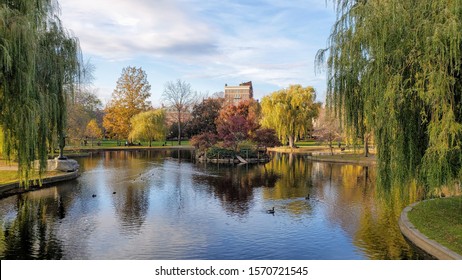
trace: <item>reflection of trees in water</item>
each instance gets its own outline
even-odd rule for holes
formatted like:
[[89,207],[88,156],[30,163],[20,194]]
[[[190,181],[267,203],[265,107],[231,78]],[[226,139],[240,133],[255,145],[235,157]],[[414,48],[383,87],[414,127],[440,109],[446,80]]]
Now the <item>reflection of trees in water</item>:
[[280,199],[303,198],[310,193],[310,189],[313,185],[311,174],[312,174],[312,163],[305,160],[303,157],[292,154],[275,154],[273,160],[266,165],[267,173],[276,174],[279,178],[275,184],[273,189],[268,189],[264,191],[264,199]]
[[145,221],[149,206],[149,189],[143,184],[130,184],[120,189],[117,195],[113,196],[114,204],[117,217],[118,217],[122,227],[122,231],[127,234],[137,234]]
[[285,207],[287,211],[295,215],[300,215],[311,210],[309,206],[304,199],[309,192],[312,185],[311,174],[312,163],[306,163],[302,157],[285,154],[275,154],[273,160],[266,164],[258,165],[215,165],[209,164],[205,166],[207,173],[214,174],[219,174],[219,176],[196,175],[194,179],[199,182],[214,187],[210,189],[218,199],[222,202],[224,209],[233,214],[244,215],[248,213],[250,207],[254,197],[254,188],[258,188],[263,187],[263,198],[267,200],[283,200],[297,198],[297,201],[288,201]]
[[374,184],[371,185],[372,191],[370,198],[373,202],[365,205],[364,213],[361,217],[359,229],[355,237],[355,243],[366,251],[371,258],[376,259],[409,259],[422,258],[422,256],[417,254],[405,240],[402,235],[398,225],[398,219],[403,209],[408,205],[416,201],[420,191],[414,181],[406,186],[394,186],[385,190],[379,186]]
[[1,217],[4,223],[0,230],[0,259],[61,259],[63,256],[63,242],[58,239],[56,231],[58,220],[65,217],[66,207],[70,202],[58,195],[41,198],[34,198],[27,194],[9,198],[16,200],[16,215],[14,219],[9,221],[4,220],[5,217]]
[[248,214],[253,198],[253,189],[259,187],[274,187],[279,177],[278,175],[268,171],[264,165],[212,165],[210,164],[206,166],[209,173],[220,174],[219,176],[197,175],[194,176],[194,180],[202,185],[206,185],[211,186],[210,191],[221,201],[224,208],[228,212],[242,216]]
[[320,188],[319,197],[326,205],[327,213],[330,220],[338,224],[353,237],[354,244],[363,250],[367,256],[373,259],[409,259],[418,257],[401,235],[398,224],[399,215],[405,206],[412,202],[411,198],[416,191],[415,185],[397,187],[390,190],[381,190],[376,184],[376,171],[373,167],[339,164],[326,164],[318,163],[316,168],[315,177],[316,186]]
[[192,161],[194,160],[193,155],[194,155],[193,151],[184,149],[178,149],[176,150],[166,150],[166,155],[167,153],[169,157],[176,159],[180,161],[183,160],[187,160]]
[[[330,221],[341,226],[353,239],[354,244],[363,250],[367,256],[373,259],[409,259],[418,257],[401,235],[397,222],[402,209],[407,205],[415,200],[417,191],[415,184],[405,188],[399,187],[386,191],[378,189],[376,185],[376,171],[374,167],[339,164],[311,162],[307,160],[302,156],[283,154],[275,154],[273,160],[266,165],[232,167],[226,169],[220,168],[221,177],[203,176],[198,178],[213,186],[213,193],[222,201],[225,208],[230,212],[244,214],[248,212],[249,204],[253,197],[253,188],[263,186],[268,187],[263,189],[263,195],[265,200],[281,200],[286,211],[296,216],[301,216],[311,212],[311,207],[324,207]],[[303,199],[309,192],[314,204],[306,203]]]
[[111,196],[116,213],[124,234],[137,234],[145,221],[149,206],[149,188],[146,183],[152,175],[148,172],[151,167],[150,163],[160,163],[166,155],[167,151],[156,151],[145,150],[141,151],[129,151],[107,152],[104,155],[104,165],[109,166],[116,169],[117,174],[111,178],[107,178],[106,186],[109,188],[109,192],[117,192]]

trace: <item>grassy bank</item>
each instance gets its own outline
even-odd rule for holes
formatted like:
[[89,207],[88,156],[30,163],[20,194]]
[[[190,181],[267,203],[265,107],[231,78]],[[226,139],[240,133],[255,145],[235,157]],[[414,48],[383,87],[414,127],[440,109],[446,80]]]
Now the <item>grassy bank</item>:
[[462,196],[424,201],[415,206],[413,210],[409,212],[408,217],[412,224],[421,232],[429,238],[439,243],[457,253],[462,255]]
[[[18,172],[17,171],[9,170],[0,170],[0,185],[4,185],[12,183],[16,183],[19,182]],[[42,179],[43,179],[60,175],[66,174],[66,172],[56,171],[48,171],[42,175]],[[39,176],[36,174],[31,176],[31,180],[38,180]]]
[[[113,140],[94,140],[92,141],[88,140],[86,145],[83,145],[83,143],[69,143],[65,148],[83,148],[87,149],[96,148],[94,149],[101,148],[121,148],[125,147],[125,140],[121,141]],[[168,146],[166,147],[178,146],[178,141],[154,141],[151,143],[152,147],[163,147]],[[133,146],[128,147],[149,147],[149,142],[145,141],[135,142]],[[181,146],[189,146],[189,141],[182,140]]]
[[5,170],[0,170],[0,185],[12,183],[18,181],[18,176],[17,171]]

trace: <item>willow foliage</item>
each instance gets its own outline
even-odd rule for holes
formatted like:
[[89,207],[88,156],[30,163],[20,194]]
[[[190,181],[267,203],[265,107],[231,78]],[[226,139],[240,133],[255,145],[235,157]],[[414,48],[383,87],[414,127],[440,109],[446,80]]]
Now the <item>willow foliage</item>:
[[294,147],[297,136],[305,136],[308,131],[312,129],[312,120],[318,116],[319,112],[319,104],[314,102],[316,97],[314,88],[309,86],[304,88],[300,85],[291,85],[289,88],[277,91],[263,98],[261,104],[263,118],[261,122],[264,127],[274,129],[278,136],[279,140],[283,143],[289,142],[289,146]]
[[328,102],[343,114],[344,122],[358,134],[368,128],[375,132],[380,179],[382,183],[403,182],[407,179],[417,177],[429,188],[453,183],[461,178],[462,105],[461,100],[462,82],[461,78],[462,48],[462,0],[384,0],[380,1],[352,0],[336,0],[337,20],[332,30],[328,48],[319,52],[317,58],[319,62],[327,61],[328,73]]
[[34,160],[39,159],[41,172],[46,166],[48,148],[53,147],[57,137],[62,137],[66,122],[66,99],[79,76],[80,56],[79,45],[77,39],[71,36],[62,26],[57,13],[57,2],[50,0],[0,0],[0,124],[4,139],[2,144],[3,156],[9,159],[14,158],[18,160],[19,168],[19,175],[22,180],[28,179]]
[[166,120],[166,111],[163,109],[157,109],[139,113],[131,118],[131,130],[129,136],[132,140],[149,140],[149,145],[151,148],[153,140],[164,141],[166,138],[167,133]]

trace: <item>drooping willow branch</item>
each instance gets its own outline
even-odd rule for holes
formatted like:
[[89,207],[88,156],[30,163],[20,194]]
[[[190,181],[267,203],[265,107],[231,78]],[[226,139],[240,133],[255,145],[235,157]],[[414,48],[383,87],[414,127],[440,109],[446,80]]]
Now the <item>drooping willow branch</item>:
[[81,57],[78,40],[69,34],[62,26],[57,13],[58,9],[57,2],[49,0],[0,0],[0,129],[4,136],[2,146],[3,156],[8,159],[14,159],[18,160],[20,180],[27,184],[35,160],[39,160],[40,175],[45,168],[49,149],[53,148],[57,137],[63,137],[66,123],[66,100],[68,95],[72,93],[74,85],[78,82],[81,62]]
[[342,116],[345,124],[358,134],[373,130],[377,147],[378,164],[381,182],[388,184],[395,182],[401,183],[410,178],[418,178],[426,187],[437,187],[452,184],[462,178],[462,161],[461,148],[462,132],[461,75],[462,53],[462,2],[442,0],[396,0],[366,1],[339,0],[335,1],[337,11],[337,20],[333,28],[327,48],[318,53],[317,60],[321,63],[326,62],[328,79],[328,99]]

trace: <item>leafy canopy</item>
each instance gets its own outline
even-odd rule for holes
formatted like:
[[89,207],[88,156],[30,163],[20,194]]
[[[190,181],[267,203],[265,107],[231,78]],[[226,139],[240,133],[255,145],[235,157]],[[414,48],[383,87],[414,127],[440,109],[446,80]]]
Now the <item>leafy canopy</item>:
[[129,136],[131,139],[144,140],[148,140],[151,147],[151,141],[157,140],[161,141],[165,140],[167,132],[166,123],[166,115],[165,110],[161,109],[157,109],[140,113],[134,116],[131,120],[131,131]]
[[148,110],[151,106],[150,102],[146,100],[151,96],[150,91],[151,87],[148,81],[146,72],[140,68],[132,67],[130,66],[123,69],[121,76],[117,81],[117,85],[112,95],[112,98],[105,110],[106,114],[103,120],[103,125],[110,137],[114,137],[118,139],[127,139],[131,129],[131,125],[130,121],[132,117],[144,111]]
[[219,115],[219,113],[222,107],[224,102],[224,98],[206,98],[201,103],[194,105],[191,114],[191,119],[188,124],[186,128],[190,135],[198,135],[205,132],[216,133],[216,125],[215,121]]
[[274,129],[282,143],[289,141],[289,147],[294,147],[295,140],[299,136],[305,136],[312,128],[312,120],[318,116],[319,104],[315,102],[316,95],[313,87],[306,87],[304,88],[300,85],[291,85],[289,88],[274,92],[270,95],[263,98],[261,104],[263,117],[261,122],[264,127]]
[[49,0],[0,0],[0,126],[4,141],[2,142],[3,156],[10,160],[14,155],[18,162],[20,180],[26,182],[29,177],[33,160],[40,159],[40,174],[45,170],[48,149],[55,146],[57,138],[63,138],[66,124],[66,100],[73,91],[73,87],[79,81],[81,60],[78,40],[68,33],[59,20],[57,2]]
[[93,139],[101,138],[102,136],[102,131],[97,122],[96,119],[91,119],[87,125],[86,128],[85,135],[90,138]]
[[462,163],[461,149],[462,131],[462,82],[461,75],[462,53],[462,1],[432,0],[422,0],[404,1],[400,0],[366,1],[336,0],[337,17],[327,49],[318,52],[318,62],[327,61],[328,77],[328,99],[338,112],[344,112],[344,122],[356,131],[362,130],[365,122],[375,132],[380,182],[387,184],[398,182],[417,177],[426,187],[436,187],[460,180]]

